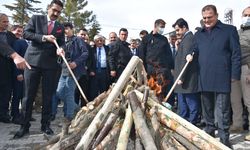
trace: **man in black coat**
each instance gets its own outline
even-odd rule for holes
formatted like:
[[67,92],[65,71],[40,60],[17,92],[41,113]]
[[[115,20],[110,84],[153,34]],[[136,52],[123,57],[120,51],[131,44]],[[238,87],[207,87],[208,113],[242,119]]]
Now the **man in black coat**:
[[9,123],[10,123],[9,108],[9,102],[11,98],[11,91],[12,85],[11,81],[12,71],[12,61],[10,58],[14,59],[14,63],[17,64],[17,67],[25,68],[25,60],[21,57],[12,49],[15,41],[16,41],[16,38],[14,34],[7,30],[9,22],[8,17],[6,14],[0,13],[0,71],[1,69],[0,78],[0,122]]
[[128,30],[125,28],[121,28],[119,32],[119,39],[112,44],[110,48],[109,58],[110,72],[111,77],[116,81],[119,77],[123,71],[130,60],[132,56],[129,46],[129,44],[130,43],[126,42],[128,35]]
[[37,91],[40,79],[42,76],[42,98],[43,96],[42,104],[42,108],[41,131],[47,134],[54,134],[50,126],[50,120],[52,104],[51,102],[53,93],[55,92],[55,86],[59,79],[56,79],[56,75],[58,70],[57,55],[61,49],[58,50],[53,42],[56,40],[60,46],[64,45],[65,41],[64,32],[64,27],[58,22],[56,20],[59,16],[63,8],[63,3],[59,0],[53,0],[48,7],[48,15],[33,15],[26,26],[24,30],[23,38],[31,41],[31,43],[27,49],[25,56],[28,62],[33,68],[29,70],[25,70],[24,75],[25,83],[24,87],[25,91],[23,100],[22,105],[22,113],[23,119],[20,130],[15,134],[14,138],[20,138],[29,132],[30,123],[29,122],[31,118],[33,102]]
[[[156,77],[158,82],[162,87],[162,92],[160,96],[163,99],[167,94],[169,88],[170,90],[171,83],[173,79],[171,72],[171,69],[173,69],[173,62],[172,53],[167,38],[162,35],[164,31],[165,25],[165,21],[161,19],[157,19],[154,24],[154,30],[149,34],[144,36],[144,37],[139,48],[139,56],[143,61],[148,75],[150,76],[154,76]],[[167,101],[172,105],[174,104],[174,100],[173,96]]]

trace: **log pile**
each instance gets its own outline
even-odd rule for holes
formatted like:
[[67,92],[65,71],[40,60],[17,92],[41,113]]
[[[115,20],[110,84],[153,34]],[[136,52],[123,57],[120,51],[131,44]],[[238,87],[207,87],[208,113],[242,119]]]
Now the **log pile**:
[[202,149],[217,150],[225,150],[229,149],[217,140],[207,134],[203,131],[191,124],[160,104],[155,94],[147,85],[147,79],[145,70],[141,61],[138,57],[134,56],[129,63],[123,72],[116,84],[109,89],[108,91],[101,94],[86,106],[82,107],[70,124],[63,124],[62,132],[50,139],[46,144],[36,147],[36,149],[67,150],[69,149],[84,150],[92,149],[99,150],[111,150],[115,149],[120,150],[133,149],[144,150],[164,150],[168,149],[179,150],[185,150],[189,149],[194,150]]

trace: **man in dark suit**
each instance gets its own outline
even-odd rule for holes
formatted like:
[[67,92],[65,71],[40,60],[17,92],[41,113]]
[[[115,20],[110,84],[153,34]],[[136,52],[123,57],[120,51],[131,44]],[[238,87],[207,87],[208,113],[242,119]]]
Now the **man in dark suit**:
[[21,68],[22,69],[26,67],[26,61],[12,49],[14,44],[16,40],[15,35],[9,31],[7,31],[8,26],[9,22],[8,17],[6,14],[0,13],[0,71],[1,69],[0,78],[0,122],[9,123],[10,123],[9,107],[9,103],[11,96],[11,84],[12,64],[12,60],[9,58],[12,58],[17,68]]
[[[13,85],[12,90],[11,110],[12,122],[12,123],[19,124],[20,124],[20,119],[19,104],[21,100],[23,97],[23,82],[24,78],[23,74],[23,70],[17,69],[17,67],[13,65],[12,82]],[[24,55],[28,46],[28,44],[26,40],[24,39],[22,39],[23,30],[23,26],[19,25],[14,25],[11,27],[11,31],[14,35],[15,34],[17,40],[15,42],[13,46],[13,48],[17,53],[23,57],[24,57]]]
[[120,76],[128,63],[130,60],[132,56],[129,46],[129,44],[130,43],[126,42],[128,35],[128,30],[125,28],[121,28],[119,32],[119,39],[112,44],[111,44],[109,56],[110,73],[113,81],[113,78],[116,82]]
[[[12,64],[11,59],[2,55],[0,55],[0,67],[1,71],[0,76],[0,122],[9,123],[11,118],[9,114],[9,102],[11,98],[11,90],[12,86],[11,82],[12,70]],[[0,13],[0,41],[2,41],[4,46],[9,46],[13,48],[13,46],[16,40],[16,38],[14,34],[7,30],[9,22],[8,18],[9,17],[5,14]],[[3,49],[0,50],[3,51]]]
[[195,49],[198,53],[199,73],[198,90],[201,91],[203,115],[206,124],[205,131],[214,137],[216,128],[215,123],[214,110],[216,110],[216,116],[218,124],[218,133],[221,142],[229,147],[231,146],[229,139],[229,130],[231,113],[230,112],[230,100],[231,82],[233,82],[240,79],[241,71],[241,52],[238,33],[235,26],[224,24],[218,20],[218,15],[216,7],[213,5],[206,5],[202,10],[202,14],[204,26],[201,30],[197,31],[195,35],[196,45],[197,45]]
[[29,132],[30,123],[29,122],[31,118],[33,102],[37,91],[40,79],[42,76],[42,98],[43,96],[42,104],[42,108],[41,131],[47,134],[54,134],[50,127],[51,105],[52,96],[55,91],[56,87],[55,86],[57,81],[56,76],[59,66],[57,63],[57,54],[61,53],[61,49],[57,49],[54,43],[55,39],[61,47],[65,42],[64,31],[64,27],[58,22],[56,20],[59,16],[63,8],[63,3],[59,0],[53,0],[48,7],[48,15],[33,15],[26,26],[24,30],[23,38],[31,41],[31,43],[27,49],[25,57],[32,67],[32,69],[24,71],[25,86],[24,84],[25,90],[22,107],[22,112],[23,118],[20,130],[15,134],[14,138],[20,138]]
[[[177,93],[178,99],[178,111],[177,111],[179,115],[193,124],[194,124],[198,123],[199,111],[200,113],[199,109],[200,105],[198,97],[198,63],[197,58],[196,58],[191,62],[190,62],[184,73],[180,79],[179,81],[178,79],[177,85],[175,89],[175,93]],[[182,18],[180,18],[174,23],[172,27],[175,28],[176,34],[176,39],[181,40],[181,41],[178,46],[175,57],[174,78],[176,80],[182,70],[182,69],[186,63],[185,56],[191,52],[189,51],[193,51],[194,47],[194,37],[193,33],[189,30],[188,23]]]
[[101,35],[95,35],[94,39],[95,45],[94,47],[90,49],[90,58],[91,64],[89,69],[90,73],[90,100],[92,100],[101,93],[107,90],[109,86],[110,80],[108,62],[108,57],[109,47],[105,45],[104,44],[105,40],[103,36]]

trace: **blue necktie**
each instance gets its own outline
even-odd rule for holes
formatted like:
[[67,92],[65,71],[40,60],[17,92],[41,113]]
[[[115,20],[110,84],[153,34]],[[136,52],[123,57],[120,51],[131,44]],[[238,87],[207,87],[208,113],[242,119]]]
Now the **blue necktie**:
[[97,71],[100,72],[101,72],[101,49],[99,46],[97,56]]

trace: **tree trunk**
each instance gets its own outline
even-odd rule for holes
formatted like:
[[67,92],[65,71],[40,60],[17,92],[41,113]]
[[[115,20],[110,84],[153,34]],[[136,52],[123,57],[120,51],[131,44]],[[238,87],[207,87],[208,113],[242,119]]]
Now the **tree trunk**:
[[126,114],[124,122],[122,126],[122,127],[118,140],[117,146],[117,150],[126,150],[127,148],[128,141],[132,125],[133,121],[131,108],[129,104],[128,107],[126,111]]
[[130,76],[138,64],[140,59],[138,58],[140,57],[133,56],[130,61],[118,80],[108,97],[104,105],[100,111],[98,113],[92,122],[87,130],[82,137],[76,148],[76,150],[80,150],[81,149],[86,150],[89,146],[89,145],[98,129],[99,126],[103,121],[107,115],[110,111],[110,107],[111,108],[114,101],[119,95],[127,82]]
[[[154,107],[154,106],[158,107],[158,116],[161,122],[184,137],[191,142],[201,149],[206,149],[213,150],[211,149],[224,150],[230,150],[229,148],[218,141],[206,133],[187,121],[163,106],[156,102],[151,98],[149,98],[147,103],[150,107]],[[134,90],[139,98],[141,99],[143,96],[144,95],[140,92],[136,90]]]
[[138,133],[139,134],[145,149],[148,150],[157,150],[157,148],[152,137],[148,128],[145,120],[144,119],[143,114],[139,106],[140,105],[136,95],[134,92],[130,92],[129,95],[130,105],[133,113],[133,118],[135,125],[135,127]]

